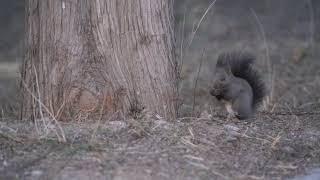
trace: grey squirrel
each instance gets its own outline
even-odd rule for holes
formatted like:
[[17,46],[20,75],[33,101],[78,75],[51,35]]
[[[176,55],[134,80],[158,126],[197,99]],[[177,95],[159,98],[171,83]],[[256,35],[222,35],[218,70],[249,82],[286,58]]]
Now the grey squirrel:
[[217,60],[215,69],[212,89],[210,90],[210,94],[215,97],[220,101],[223,102],[229,114],[229,117],[235,117],[239,119],[246,119],[251,118],[259,104],[261,103],[266,94],[266,88],[264,83],[261,78],[260,74],[252,66],[255,60],[254,56],[247,52],[231,52],[229,53],[224,53],[220,54]]

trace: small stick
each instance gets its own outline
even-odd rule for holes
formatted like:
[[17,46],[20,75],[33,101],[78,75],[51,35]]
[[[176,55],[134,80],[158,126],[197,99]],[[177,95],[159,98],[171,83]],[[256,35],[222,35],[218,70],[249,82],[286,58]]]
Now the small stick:
[[194,116],[194,111],[195,105],[196,97],[195,93],[196,95],[196,91],[199,75],[201,70],[203,59],[204,54],[205,50],[206,49],[203,49],[202,54],[200,60],[200,62],[196,78],[194,87],[193,96],[193,103],[192,112],[192,116]]
[[191,39],[188,45],[188,50],[191,45],[195,36],[195,35],[197,32],[203,20],[209,11],[216,2],[218,0],[214,0],[208,7],[202,16],[197,25],[195,29],[192,33]]

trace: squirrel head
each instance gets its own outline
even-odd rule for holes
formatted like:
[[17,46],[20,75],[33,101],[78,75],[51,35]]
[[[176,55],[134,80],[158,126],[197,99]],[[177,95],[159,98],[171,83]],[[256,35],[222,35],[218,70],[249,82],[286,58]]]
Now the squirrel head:
[[220,89],[224,88],[229,84],[233,77],[233,75],[230,68],[228,67],[220,68],[222,67],[217,67],[215,70],[213,80],[213,88],[216,89]]

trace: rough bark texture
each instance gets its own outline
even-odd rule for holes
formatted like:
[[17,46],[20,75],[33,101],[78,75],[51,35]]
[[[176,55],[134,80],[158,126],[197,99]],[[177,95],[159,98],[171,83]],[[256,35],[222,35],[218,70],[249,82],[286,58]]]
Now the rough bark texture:
[[[23,96],[21,111],[22,118],[33,118],[49,111],[57,118],[61,119],[94,117],[119,112],[126,114],[139,111],[145,108],[167,118],[174,118],[176,114],[176,67],[173,48],[173,0],[71,0],[28,0],[26,10],[26,55],[22,70],[22,92]],[[39,103],[36,98],[39,98],[46,108]]]

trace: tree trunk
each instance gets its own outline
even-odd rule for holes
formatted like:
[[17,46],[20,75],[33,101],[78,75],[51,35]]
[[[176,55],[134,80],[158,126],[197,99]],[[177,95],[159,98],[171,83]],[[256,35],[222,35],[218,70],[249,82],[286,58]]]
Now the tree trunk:
[[116,112],[120,112],[124,114],[139,112],[144,109],[157,113],[161,116],[169,119],[176,117],[177,111],[176,63],[174,55],[173,20],[173,0],[67,0],[28,0],[26,8],[26,54],[22,69],[22,93],[21,114],[22,118],[35,118],[51,115],[58,119],[82,119],[98,117],[102,115],[111,115]]

